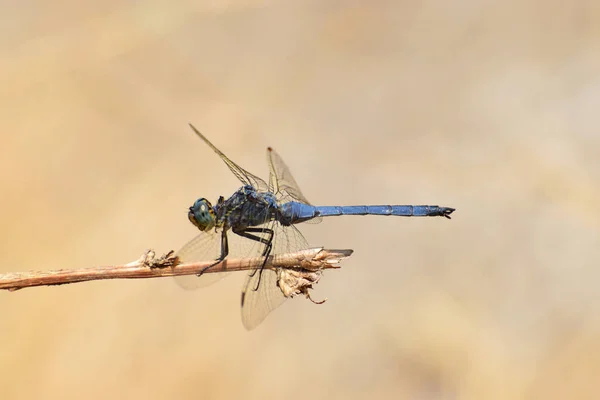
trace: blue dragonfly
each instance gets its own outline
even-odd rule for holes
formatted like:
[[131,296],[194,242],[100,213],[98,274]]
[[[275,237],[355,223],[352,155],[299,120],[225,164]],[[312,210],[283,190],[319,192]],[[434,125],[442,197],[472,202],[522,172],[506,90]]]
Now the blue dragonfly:
[[[294,252],[309,248],[308,243],[295,225],[304,222],[320,222],[322,217],[346,215],[375,215],[412,217],[439,216],[449,218],[454,208],[426,205],[370,205],[348,206],[313,206],[302,193],[288,168],[278,154],[271,148],[267,148],[267,161],[270,173],[268,183],[242,168],[228,158],[191,124],[193,130],[224,162],[243,185],[227,199],[221,196],[214,206],[206,198],[199,198],[188,210],[188,220],[202,232],[182,247],[176,254],[182,262],[188,263],[213,260],[215,265],[228,258],[265,257],[261,268],[249,272],[243,285],[241,299],[242,321],[246,329],[251,330],[260,324],[269,313],[285,301],[286,297],[278,285],[278,277],[276,271],[264,268],[268,255]],[[201,274],[194,276],[176,276],[176,282],[184,288],[192,289],[209,285],[223,278],[227,272]]]

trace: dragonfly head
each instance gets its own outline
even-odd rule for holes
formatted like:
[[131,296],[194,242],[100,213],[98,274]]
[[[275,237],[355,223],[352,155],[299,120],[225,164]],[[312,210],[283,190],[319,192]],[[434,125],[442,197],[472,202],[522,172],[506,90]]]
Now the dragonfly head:
[[207,231],[214,227],[216,223],[216,219],[214,211],[212,206],[210,202],[204,198],[199,198],[189,209],[188,218],[193,225],[197,227],[201,231]]

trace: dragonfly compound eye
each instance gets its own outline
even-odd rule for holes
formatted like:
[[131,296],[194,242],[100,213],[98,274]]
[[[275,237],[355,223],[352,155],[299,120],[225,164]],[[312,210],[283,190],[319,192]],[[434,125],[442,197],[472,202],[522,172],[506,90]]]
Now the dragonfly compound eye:
[[199,230],[203,231],[207,231],[215,226],[215,215],[211,203],[207,200],[203,198],[197,200],[189,209],[188,218],[192,224],[196,226]]

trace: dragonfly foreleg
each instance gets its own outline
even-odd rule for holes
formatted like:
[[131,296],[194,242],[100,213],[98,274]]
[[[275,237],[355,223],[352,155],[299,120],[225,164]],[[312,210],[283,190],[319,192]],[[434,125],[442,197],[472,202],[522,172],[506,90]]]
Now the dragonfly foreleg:
[[[252,277],[258,270],[259,274],[259,278],[256,287],[252,289],[256,291],[260,285],[260,282],[262,275],[263,270],[266,264],[268,258],[272,250],[272,243],[274,235],[274,231],[272,229],[266,228],[250,227],[238,230],[233,230],[233,232],[241,236],[264,244],[265,246],[261,256],[264,257],[263,262],[260,268],[252,272],[251,275]],[[252,233],[260,233],[265,234],[266,237],[261,237]]]
[[218,264],[224,260],[227,256],[229,254],[228,241],[227,236],[226,229],[222,229],[221,242],[221,251],[219,256],[215,261],[215,262],[208,266],[202,269],[197,275],[199,277],[205,273],[208,269]]

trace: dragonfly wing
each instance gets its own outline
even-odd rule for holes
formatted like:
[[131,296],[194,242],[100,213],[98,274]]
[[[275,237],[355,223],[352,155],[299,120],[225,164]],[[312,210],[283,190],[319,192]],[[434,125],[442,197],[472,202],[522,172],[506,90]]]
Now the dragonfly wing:
[[[213,230],[209,232],[203,232],[187,243],[176,253],[182,263],[202,262],[207,261],[216,260],[220,257],[221,251],[221,231],[216,232]],[[227,235],[229,252],[226,259],[234,259],[259,256],[263,253],[265,244],[242,237],[228,230]],[[175,276],[174,278],[179,286],[189,290],[208,286],[222,279],[230,273],[228,272],[221,272],[217,273],[207,273],[200,276],[193,275]],[[260,236],[266,236],[260,232],[256,234]]]
[[269,188],[274,193],[284,202],[294,200],[309,204],[310,204],[306,198],[302,193],[289,169],[280,156],[270,146],[267,150],[267,159],[270,171],[269,178]]
[[[176,254],[181,263],[188,263],[215,260],[219,257],[221,244],[220,234],[213,230],[209,232],[202,232],[183,246]],[[210,285],[224,278],[229,272],[215,273],[204,274],[200,277],[193,275],[175,276],[174,279],[178,285],[185,289],[190,290]]]
[[[261,276],[260,271],[251,271],[248,275],[242,289],[241,304],[242,321],[247,330],[251,330],[260,324],[268,315],[272,311],[281,305],[287,299],[278,285],[277,271],[264,269]],[[273,248],[271,254],[280,254],[308,248],[308,244],[306,240],[299,230],[295,226],[283,227],[277,222],[269,223],[270,229],[274,229],[275,235],[273,241]]]
[[[268,314],[282,304],[286,299],[277,283],[277,273],[272,270],[264,269],[261,276],[260,271],[252,271],[248,275],[242,291],[241,303],[242,323],[247,330],[251,330],[258,326],[267,316]],[[254,290],[258,286],[258,290]],[[259,282],[259,275],[260,277],[260,285]]]
[[[273,149],[269,147],[267,150],[267,159],[270,171],[269,178],[269,187],[272,192],[275,193],[278,199],[282,204],[290,201],[298,201],[303,203],[310,204],[308,200],[303,194],[289,169],[277,152]],[[317,223],[321,221],[321,218],[315,218],[306,222]]]
[[260,191],[268,191],[268,186],[265,181],[258,177],[245,170],[239,166],[231,160],[223,153],[217,148],[201,133],[190,123],[189,125],[196,134],[214,151],[215,151],[226,164],[234,175],[240,180],[243,184],[250,185],[256,188]]

